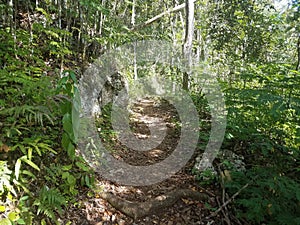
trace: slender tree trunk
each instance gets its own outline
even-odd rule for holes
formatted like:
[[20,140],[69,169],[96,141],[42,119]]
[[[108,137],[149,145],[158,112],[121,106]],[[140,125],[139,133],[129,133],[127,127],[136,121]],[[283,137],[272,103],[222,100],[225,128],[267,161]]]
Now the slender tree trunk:
[[[134,58],[133,62],[134,76],[134,80],[137,80],[138,76],[137,71],[137,67],[136,52],[136,41],[134,44]],[[136,14],[135,13],[135,8],[136,2],[137,1],[133,0],[132,5],[132,14],[131,23],[133,28],[135,25],[135,18]]]
[[18,56],[16,54],[16,13],[17,7],[13,0],[9,0],[8,4],[9,18],[10,28],[10,32],[13,38],[14,42],[14,47],[15,57],[17,58]]
[[194,1],[192,0],[187,0],[186,3],[186,23],[185,36],[185,40],[183,46],[183,55],[187,63],[187,72],[184,72],[183,75],[182,85],[184,90],[188,90],[189,88],[189,79],[191,72],[190,70],[192,65],[192,44],[194,32]]
[[60,1],[58,1],[58,24],[59,22],[58,26],[60,30],[62,27],[62,2]]
[[298,71],[299,71],[300,67],[299,69],[300,65],[300,32],[298,35],[297,50],[297,62],[295,70]]
[[28,25],[29,32],[30,34],[29,41],[31,48],[31,56],[34,52],[34,46],[32,45],[33,37],[33,33],[31,19],[31,9],[33,12],[32,7],[30,1],[27,1],[26,7],[27,11],[27,15]]

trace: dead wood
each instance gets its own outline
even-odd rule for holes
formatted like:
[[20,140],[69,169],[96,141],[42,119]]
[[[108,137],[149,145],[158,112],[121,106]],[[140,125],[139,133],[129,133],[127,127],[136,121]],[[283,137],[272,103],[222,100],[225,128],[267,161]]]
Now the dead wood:
[[124,214],[134,219],[142,218],[148,215],[156,214],[160,212],[164,209],[170,207],[180,199],[183,198],[188,198],[193,200],[202,201],[207,201],[209,198],[207,194],[198,192],[199,191],[195,191],[188,189],[178,189],[170,192],[166,194],[158,196],[154,199],[149,200],[145,202],[132,202],[121,198],[111,193],[103,192],[99,193],[100,198],[104,199],[109,203],[115,208]]

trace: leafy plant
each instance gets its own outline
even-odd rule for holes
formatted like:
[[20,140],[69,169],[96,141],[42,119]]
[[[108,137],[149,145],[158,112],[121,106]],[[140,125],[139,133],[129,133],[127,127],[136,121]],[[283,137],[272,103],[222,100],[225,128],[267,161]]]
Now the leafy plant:
[[246,219],[253,224],[259,224],[263,223],[270,224],[280,224],[284,225],[291,224],[299,224],[300,218],[299,203],[300,205],[300,187],[299,180],[292,179],[283,174],[279,174],[271,168],[257,168],[249,170],[246,172],[231,172],[232,180],[225,183],[229,193],[233,194],[241,188],[244,184],[249,183],[249,186],[241,192],[235,202],[236,210],[238,216]]
[[65,71],[64,74],[65,76],[59,81],[57,89],[59,93],[67,95],[69,99],[61,104],[61,110],[63,114],[62,123],[64,131],[62,138],[62,144],[63,148],[67,151],[69,157],[73,160],[75,159],[75,148],[77,136],[78,136],[79,116],[80,105],[79,92],[76,86],[77,80],[74,71]]
[[217,172],[212,168],[209,168],[205,170],[200,172],[198,170],[194,169],[193,169],[192,173],[195,175],[196,179],[200,184],[205,185],[211,185],[216,183],[218,176]]
[[66,200],[62,194],[56,189],[50,189],[46,186],[43,186],[39,193],[39,197],[35,200],[33,205],[38,207],[37,213],[38,215],[41,213],[54,220],[56,219],[55,213],[53,212],[57,211],[60,215],[62,212],[62,207],[67,205],[66,204]]

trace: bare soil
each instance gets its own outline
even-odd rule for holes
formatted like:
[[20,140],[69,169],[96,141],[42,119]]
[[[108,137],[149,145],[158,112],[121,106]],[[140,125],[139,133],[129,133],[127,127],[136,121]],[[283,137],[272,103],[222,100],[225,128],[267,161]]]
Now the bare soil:
[[[168,225],[216,224],[239,224],[239,221],[234,222],[235,218],[231,218],[231,223],[223,211],[216,215],[212,216],[215,209],[220,206],[220,192],[218,186],[201,187],[191,172],[195,162],[195,158],[201,151],[197,148],[194,155],[186,165],[186,166],[170,178],[160,183],[148,186],[135,187],[131,186],[122,186],[104,179],[99,175],[96,189],[92,194],[90,190],[83,190],[78,200],[78,204],[67,210],[63,221],[78,221],[71,224],[90,225],[119,225],[130,224],[149,225],[153,224]],[[123,160],[127,163],[133,165],[142,166],[153,164],[159,162],[169,156],[176,146],[180,135],[180,121],[175,109],[172,105],[165,101],[160,101],[153,99],[142,99],[134,104],[130,120],[132,129],[138,138],[146,138],[150,134],[148,126],[151,125],[153,118],[160,118],[166,125],[166,136],[163,141],[154,149],[147,151],[136,151],[129,149],[117,140],[116,138],[112,141],[102,140],[113,150],[112,154],[117,159]],[[190,196],[178,195],[178,198],[170,203],[163,203],[157,208],[151,210],[140,218],[136,218],[126,215],[121,205],[125,203],[129,207],[137,211],[148,204],[158,201],[162,198],[171,194],[176,194],[181,190],[187,190],[193,194]],[[196,192],[201,193],[207,197],[205,201],[192,195]],[[109,193],[109,198],[100,193]]]

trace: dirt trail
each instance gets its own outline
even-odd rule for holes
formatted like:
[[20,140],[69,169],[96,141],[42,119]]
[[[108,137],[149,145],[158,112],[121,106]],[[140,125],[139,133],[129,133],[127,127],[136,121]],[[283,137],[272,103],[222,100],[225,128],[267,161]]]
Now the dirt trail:
[[[79,215],[74,216],[70,208],[69,220],[75,217],[80,218],[77,224],[95,224],[99,225],[112,224],[138,224],[142,225],[151,224],[172,225],[195,224],[208,224],[208,221],[204,218],[212,212],[206,207],[206,203],[212,206],[215,205],[213,196],[207,191],[200,187],[191,174],[191,170],[194,163],[194,156],[186,166],[170,178],[160,183],[148,186],[135,187],[129,186],[122,186],[103,179],[99,177],[98,185],[99,189],[94,197],[90,198],[86,195],[82,195],[81,203],[83,207],[82,211],[75,210]],[[114,157],[129,164],[138,166],[142,166],[153,164],[161,161],[170,155],[177,145],[178,140],[180,136],[180,123],[178,115],[174,107],[165,101],[160,101],[152,99],[142,99],[134,104],[130,121],[132,129],[137,137],[141,139],[146,139],[150,134],[149,126],[163,126],[159,123],[165,123],[165,129],[166,135],[163,141],[157,146],[151,150],[147,151],[136,151],[129,149],[117,140],[112,142],[106,143],[113,151]],[[151,203],[157,203],[157,195],[160,198],[168,198],[169,203],[158,203],[159,207],[152,209],[141,218],[132,218],[132,216],[125,215],[119,204],[126,204],[125,209],[129,208],[129,211],[135,210],[139,213],[141,211]],[[108,197],[100,193],[110,193]],[[200,198],[205,195],[208,198]],[[195,155],[199,153],[196,150]]]

